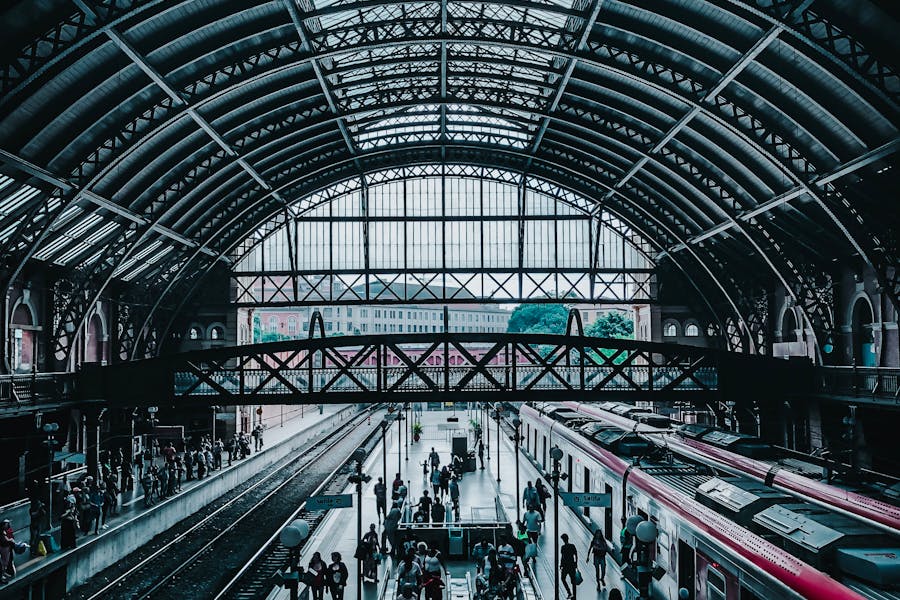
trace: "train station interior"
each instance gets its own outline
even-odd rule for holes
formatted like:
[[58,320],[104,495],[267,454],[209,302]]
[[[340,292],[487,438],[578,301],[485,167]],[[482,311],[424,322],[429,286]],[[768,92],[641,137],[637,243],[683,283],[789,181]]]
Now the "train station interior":
[[0,561],[0,599],[531,600],[639,600],[900,599],[900,177],[900,5],[882,0],[284,0],[9,0],[0,7]]

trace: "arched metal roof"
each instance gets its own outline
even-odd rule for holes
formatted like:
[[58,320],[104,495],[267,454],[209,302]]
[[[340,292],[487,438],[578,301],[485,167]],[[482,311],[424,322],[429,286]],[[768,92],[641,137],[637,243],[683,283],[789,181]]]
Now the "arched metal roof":
[[219,0],[76,0],[16,4],[0,15],[12,39],[0,68],[0,201],[3,283],[8,284],[28,259],[73,269],[72,293],[62,294],[58,330],[78,325],[97,296],[120,279],[171,295],[229,256],[251,232],[302,196],[382,168],[435,163],[492,166],[542,178],[582,194],[629,224],[654,246],[657,261],[680,268],[735,320],[738,335],[753,330],[759,291],[783,284],[815,327],[829,331],[832,319],[826,294],[836,264],[873,268],[893,303],[898,304],[896,162],[900,92],[896,21],[869,2],[842,0],[689,0],[651,1],[577,0],[472,1],[282,0],[255,3]]

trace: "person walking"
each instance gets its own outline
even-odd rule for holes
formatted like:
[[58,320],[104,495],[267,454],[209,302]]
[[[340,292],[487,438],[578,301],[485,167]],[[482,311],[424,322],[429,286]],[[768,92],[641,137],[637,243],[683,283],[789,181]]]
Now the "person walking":
[[435,470],[439,468],[440,464],[440,460],[439,455],[433,446],[429,455],[429,461],[432,469]]
[[14,532],[9,519],[5,519],[0,522],[0,582],[7,583],[10,578],[15,577],[16,571],[14,560],[14,553],[15,545]]
[[398,491],[401,485],[403,485],[403,481],[399,472],[395,474],[395,478],[392,483],[392,500],[397,502],[398,498]]
[[332,552],[331,557],[332,562],[327,569],[327,582],[332,600],[343,600],[344,590],[348,582],[349,574],[347,567],[342,561],[341,553],[337,552]]
[[609,550],[609,546],[599,527],[594,533],[589,548],[586,562],[592,559],[595,571],[595,577],[597,581],[597,591],[601,591],[605,585],[606,557]]
[[[572,599],[576,598],[577,588],[576,576],[578,555],[576,546],[570,543],[568,535],[563,533],[560,537],[564,543],[560,549],[560,562],[559,566],[560,572],[560,578],[567,594],[567,598]],[[569,586],[569,581],[571,584],[571,590]]]
[[387,511],[386,509],[387,489],[382,477],[378,477],[377,482],[374,487],[374,490],[376,502],[376,511],[379,522],[381,522],[382,516],[385,516]]
[[441,475],[440,471],[435,467],[431,472],[430,480],[434,496],[435,501],[438,501],[441,491]]
[[308,571],[312,576],[312,580],[308,583],[312,593],[312,600],[324,600],[324,593],[326,578],[327,565],[321,557],[320,551],[314,553],[308,565]]
[[533,486],[531,481],[528,481],[522,495],[523,507],[527,510],[534,508],[536,511],[540,505],[540,497],[537,489]]
[[531,506],[523,516],[523,520],[528,538],[531,542],[536,544],[540,535],[541,527],[543,521],[535,506]]
[[458,476],[454,475],[449,482],[449,493],[453,510],[454,517],[458,522],[460,514],[460,510],[459,501],[460,497],[459,480]]
[[494,548],[487,538],[482,538],[482,540],[474,545],[470,554],[476,567],[476,573],[480,573],[483,572],[485,564],[485,560],[488,555]]
[[422,495],[416,507],[423,516],[422,521],[427,523],[429,520],[431,512],[432,500],[429,496],[428,490],[424,490]]
[[544,484],[542,480],[538,479],[536,482],[536,487],[539,498],[539,504],[540,508],[537,510],[540,512],[542,519],[546,519],[547,501],[551,496],[549,489]]
[[398,575],[397,580],[399,589],[413,592],[409,597],[418,596],[421,587],[423,572],[421,567],[415,559],[415,553],[411,548],[405,555],[398,569]]
[[261,433],[260,426],[258,425],[252,430],[252,434],[254,442],[254,451],[257,452],[260,450],[261,444]]

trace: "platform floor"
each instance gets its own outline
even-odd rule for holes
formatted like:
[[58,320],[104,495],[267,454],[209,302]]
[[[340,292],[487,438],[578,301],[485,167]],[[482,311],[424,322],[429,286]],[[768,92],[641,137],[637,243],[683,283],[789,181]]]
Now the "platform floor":
[[[420,442],[409,444],[407,461],[405,435],[398,445],[396,422],[386,437],[388,487],[397,471],[399,449],[401,454],[400,471],[409,489],[409,498],[416,503],[425,488],[431,493],[431,485],[423,475],[422,464],[434,446],[443,464],[450,459],[451,437],[461,429],[467,432],[470,416],[466,410],[457,410],[458,423],[446,422],[452,411],[425,411],[420,417],[424,430]],[[460,483],[460,507],[462,519],[478,509],[493,511],[495,499],[499,497],[512,523],[516,521],[516,503],[521,501],[521,490],[516,491],[514,444],[502,430],[499,450],[500,482],[497,482],[497,467],[496,424],[492,422],[489,445],[486,434],[485,469],[465,474]],[[350,581],[345,591],[345,599],[357,598],[358,577],[357,562],[353,557],[357,541],[356,504],[353,508],[333,509],[304,547],[300,564],[306,567],[313,552],[318,551],[328,564],[332,550],[340,553],[350,572]],[[589,533],[570,509],[561,504],[559,510],[560,533],[567,533],[578,549],[579,567],[585,581],[578,588],[578,598],[607,598],[606,590],[598,593],[592,565],[586,562]],[[553,550],[553,500],[549,499],[547,510],[548,519],[539,540],[536,575],[540,592],[545,599],[553,599],[555,573]],[[383,449],[381,445],[367,457],[363,469],[373,478],[363,489],[363,532],[368,531],[369,523],[375,523],[380,536],[383,528],[376,518],[374,486],[383,469]],[[534,481],[541,475],[524,454],[520,454],[519,464],[521,485],[523,490],[527,481]],[[363,585],[361,597],[367,600],[376,600],[380,595],[385,578],[380,575],[378,585],[368,583]],[[475,572],[471,563],[449,561],[447,565],[453,577],[464,577],[466,571]],[[380,574],[391,568],[391,558],[382,562]],[[284,589],[269,597],[283,599],[290,597]],[[349,483],[343,493],[356,493]],[[566,597],[564,588],[560,587],[562,599]]]
[[[202,480],[182,481],[182,491],[148,508],[144,506],[144,497],[140,484],[136,482],[135,489],[121,494],[118,514],[107,518],[106,528],[99,529],[97,536],[91,531],[87,536],[78,532],[76,541],[79,548],[91,543],[95,539],[122,526],[139,526],[139,522],[128,523],[135,520],[139,521],[143,515],[150,515],[155,507],[165,503],[178,501],[179,494],[210,481],[230,469],[226,456],[221,470],[212,471]],[[263,436],[264,446],[259,452],[263,452],[294,436],[300,435],[344,409],[346,405],[325,405],[321,415],[316,407],[307,407],[302,416],[298,413],[292,418],[285,418],[283,425],[279,422],[267,428]],[[17,577],[10,582],[46,568],[51,569],[71,551],[65,551],[32,558],[28,554],[16,555]],[[53,528],[54,537],[59,541],[59,525],[57,521]],[[153,462],[158,465],[163,464],[163,457],[156,457]],[[239,465],[242,461],[234,461],[233,466]],[[26,537],[20,541],[27,541],[27,530]]]

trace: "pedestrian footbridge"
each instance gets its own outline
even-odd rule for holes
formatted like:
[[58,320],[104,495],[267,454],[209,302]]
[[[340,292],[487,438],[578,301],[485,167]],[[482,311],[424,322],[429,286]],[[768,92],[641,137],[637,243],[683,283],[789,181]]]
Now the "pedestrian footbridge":
[[85,370],[79,390],[82,397],[102,397],[112,405],[200,405],[373,402],[395,397],[397,401],[453,399],[482,400],[622,399],[647,397],[692,400],[719,396],[722,361],[734,360],[734,355],[698,347],[572,335],[488,333],[428,333],[329,337],[211,349]]

